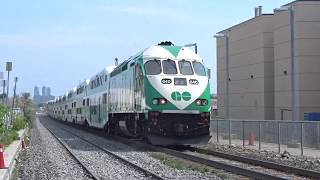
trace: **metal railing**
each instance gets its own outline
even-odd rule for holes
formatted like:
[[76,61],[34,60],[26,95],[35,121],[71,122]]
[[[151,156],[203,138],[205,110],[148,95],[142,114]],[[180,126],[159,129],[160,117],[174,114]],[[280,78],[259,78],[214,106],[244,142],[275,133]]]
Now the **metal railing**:
[[[293,154],[316,156],[320,157],[320,121],[295,121],[273,120],[231,120],[211,119],[211,134],[216,142],[222,144],[232,144],[239,145],[246,147],[254,148],[258,150],[271,150],[279,153],[283,150],[286,150]],[[307,150],[307,154],[303,152]],[[257,141],[258,145],[255,145]]]

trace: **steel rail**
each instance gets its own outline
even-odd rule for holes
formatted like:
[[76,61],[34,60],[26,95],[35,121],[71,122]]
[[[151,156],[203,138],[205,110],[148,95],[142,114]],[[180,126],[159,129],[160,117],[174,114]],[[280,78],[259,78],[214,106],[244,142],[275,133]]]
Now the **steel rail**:
[[97,148],[123,162],[128,164],[138,170],[145,174],[150,175],[152,178],[161,180],[165,179],[156,174],[138,165],[133,163],[126,159],[114,153],[99,145],[84,138],[70,131],[65,129],[66,128],[59,128],[61,129],[86,142],[92,145],[93,146],[97,147]]
[[83,169],[89,173],[89,177],[90,175],[93,179],[97,180],[102,179],[102,178],[98,176],[89,169],[87,167],[84,163],[82,163],[72,151],[58,136],[55,135],[53,131],[44,125],[45,128],[49,131],[51,135],[57,139],[57,140],[67,151],[72,157],[74,159],[80,164]]
[[284,165],[277,163],[250,158],[242,156],[234,155],[216,151],[198,148],[196,147],[190,147],[190,149],[196,152],[204,154],[211,155],[219,157],[236,161],[246,163],[263,167],[280,171],[294,174],[312,178],[319,178],[320,176],[320,172],[295,167],[291,166]]
[[222,162],[207,159],[188,154],[184,153],[174,150],[170,149],[143,143],[126,139],[116,136],[112,136],[112,138],[118,141],[122,142],[131,146],[137,147],[145,149],[148,149],[152,151],[161,152],[167,154],[184,159],[201,164],[209,166],[215,168],[220,169],[236,174],[252,178],[253,179],[274,180],[283,180],[288,178],[279,177],[262,172],[260,172],[248,169],[233,165]]
[[[69,123],[58,121],[63,124],[70,125],[73,127],[98,135],[98,136],[115,140],[131,146],[143,149],[147,149],[152,151],[161,152],[184,159],[209,166],[215,168],[224,170],[232,173],[241,175],[255,179],[288,179],[286,178],[280,177],[261,172],[256,171],[229,164],[217,161],[205,159],[203,158],[191,155],[174,150],[157,146],[150,145],[143,142],[131,140],[129,139],[117,136],[110,136],[106,137],[105,134],[101,130],[83,127],[84,126],[79,126]],[[276,169],[272,166],[263,166],[267,168],[284,172],[287,172],[286,170]],[[248,164],[251,164],[251,161],[246,162],[240,161],[236,159],[230,159],[231,160],[237,161]],[[302,176],[311,177],[320,177],[318,176],[313,176],[313,174],[307,174]],[[289,173],[299,175],[303,174],[298,174],[294,171],[290,171]],[[215,156],[219,157],[224,158],[216,154]],[[252,165],[258,165],[257,163]],[[302,171],[305,169],[299,169]],[[229,159],[227,157],[224,159]],[[262,166],[260,163],[259,166]]]

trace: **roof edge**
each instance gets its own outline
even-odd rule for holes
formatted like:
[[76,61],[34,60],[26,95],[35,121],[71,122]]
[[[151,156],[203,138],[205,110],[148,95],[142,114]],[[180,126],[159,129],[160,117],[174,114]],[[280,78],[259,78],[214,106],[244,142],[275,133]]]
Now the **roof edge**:
[[260,18],[262,16],[272,16],[275,14],[271,13],[266,13],[262,14],[256,17],[254,17],[239,23],[228,28],[220,31],[216,33],[219,34],[223,34],[223,33],[236,27],[249,22],[257,18]]

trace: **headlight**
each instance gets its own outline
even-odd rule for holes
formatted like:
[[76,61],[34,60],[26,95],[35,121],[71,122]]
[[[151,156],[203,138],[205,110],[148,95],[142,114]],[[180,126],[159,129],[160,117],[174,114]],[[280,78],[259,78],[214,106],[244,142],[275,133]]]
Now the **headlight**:
[[208,101],[206,99],[202,99],[201,101],[201,105],[204,106],[208,105]]
[[167,100],[163,98],[161,99],[160,100],[160,104],[163,105],[167,103]]
[[196,105],[200,106],[201,104],[201,100],[199,99],[198,98],[195,102]]
[[208,105],[208,100],[206,99],[196,99],[195,102],[196,105],[200,106],[204,106]]
[[156,105],[161,104],[159,105],[163,105],[167,103],[167,100],[164,98],[159,98],[161,99],[155,98],[152,100],[152,104]]
[[156,105],[157,103],[158,105],[159,101],[158,99],[153,99],[152,102],[152,104]]

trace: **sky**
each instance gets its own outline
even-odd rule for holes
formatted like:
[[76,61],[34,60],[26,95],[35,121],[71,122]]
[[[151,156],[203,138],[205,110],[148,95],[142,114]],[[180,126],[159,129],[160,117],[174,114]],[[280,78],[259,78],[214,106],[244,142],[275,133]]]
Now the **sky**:
[[273,9],[292,1],[288,0],[238,0],[228,1],[206,0],[191,1],[183,0],[56,0],[49,1],[36,0],[0,0],[0,71],[5,71],[5,62],[9,61],[13,62],[13,70],[10,75],[10,94],[12,94],[13,82],[13,77],[18,77],[17,92],[33,92],[34,85],[51,87],[52,95],[61,95],[85,79],[89,78],[103,68],[114,64],[114,58],[118,58],[120,62],[126,59],[147,47],[169,39],[176,45],[181,45],[192,43],[198,43],[198,53],[203,59],[205,64],[212,69],[211,92],[216,94],[216,40],[212,37],[215,33],[253,17],[254,13],[254,7],[261,5],[264,13],[272,13]]

